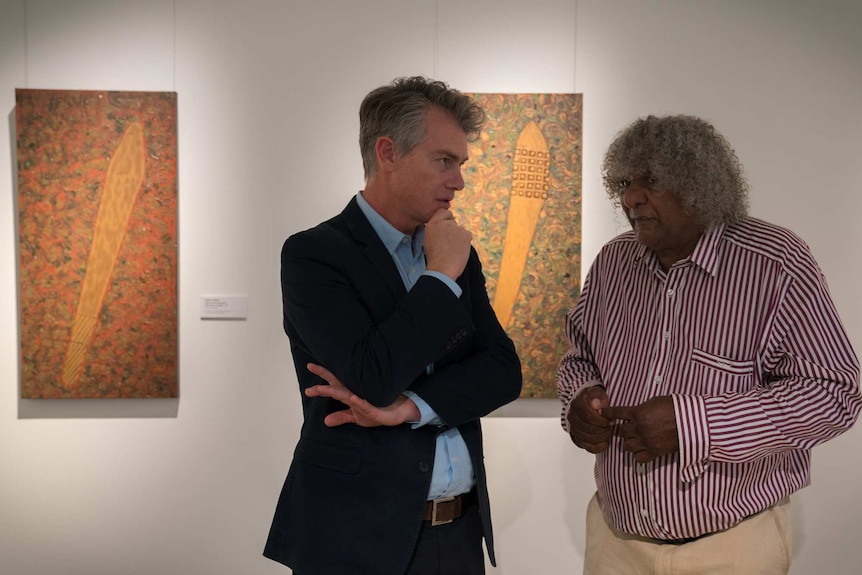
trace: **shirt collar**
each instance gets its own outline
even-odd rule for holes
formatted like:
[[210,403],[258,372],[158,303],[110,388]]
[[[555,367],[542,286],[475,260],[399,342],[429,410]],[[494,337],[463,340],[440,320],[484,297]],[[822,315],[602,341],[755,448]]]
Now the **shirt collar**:
[[[696,265],[712,276],[716,274],[720,260],[722,240],[726,229],[726,224],[722,223],[705,231],[698,241],[692,253],[685,261]],[[641,261],[651,269],[655,271],[660,270],[661,266],[656,255],[644,245],[639,243],[638,248],[634,255],[634,262]]]
[[417,245],[421,247],[424,237],[424,226],[419,228],[412,237],[401,232],[384,219],[364,198],[361,191],[356,196],[359,207],[383,243],[389,253],[394,255],[399,245],[401,245],[405,238],[412,241],[413,245]]
[[717,271],[720,258],[722,241],[726,228],[726,224],[722,223],[705,231],[699,240],[689,259],[709,274],[714,277]]

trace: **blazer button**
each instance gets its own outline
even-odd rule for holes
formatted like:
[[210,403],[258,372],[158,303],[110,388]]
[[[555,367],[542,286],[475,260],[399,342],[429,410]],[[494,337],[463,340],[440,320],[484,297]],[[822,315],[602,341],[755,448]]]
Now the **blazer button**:
[[430,471],[430,466],[425,461],[419,463],[419,470],[423,473]]

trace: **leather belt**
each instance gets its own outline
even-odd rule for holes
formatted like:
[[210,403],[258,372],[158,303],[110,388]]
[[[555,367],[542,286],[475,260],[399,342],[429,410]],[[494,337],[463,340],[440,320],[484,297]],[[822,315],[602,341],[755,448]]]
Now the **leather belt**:
[[477,497],[475,489],[468,493],[450,497],[445,497],[427,501],[424,512],[423,521],[430,521],[432,526],[436,526],[450,523],[461,516],[465,512],[468,507],[477,503]]
[[657,543],[667,545],[673,545],[677,546],[686,544],[700,539],[706,535],[696,537],[677,539],[660,540],[656,540]]

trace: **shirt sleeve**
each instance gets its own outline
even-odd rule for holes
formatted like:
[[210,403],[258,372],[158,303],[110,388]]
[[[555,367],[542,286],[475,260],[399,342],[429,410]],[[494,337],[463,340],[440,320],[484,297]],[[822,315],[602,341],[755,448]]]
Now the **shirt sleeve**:
[[403,394],[415,403],[420,412],[420,420],[416,422],[411,423],[413,429],[427,425],[442,425],[443,423],[441,419],[431,406],[413,391],[409,390],[405,390]]
[[[728,462],[750,462],[773,453],[794,449],[809,449],[844,432],[855,422],[862,406],[859,387],[860,365],[842,325],[821,272],[811,257],[808,266],[791,271],[779,297],[777,311],[765,336],[768,340],[760,363],[760,384],[748,392],[704,397],[701,403],[689,400],[679,401],[685,417],[691,418],[681,430],[691,430],[691,438],[681,432],[683,446],[690,451],[685,457],[692,471],[697,467],[697,458],[706,454],[709,459]],[[708,433],[703,434],[702,421],[708,421]]]
[[689,483],[706,471],[709,463],[708,458],[710,446],[709,441],[709,433],[704,398],[699,396],[681,395],[672,395],[679,438],[679,466],[680,480],[685,483]]
[[588,274],[575,308],[567,314],[565,324],[566,335],[570,343],[570,347],[561,360],[556,376],[557,395],[562,404],[561,425],[565,431],[569,433],[568,416],[573,401],[584,388],[595,385],[602,385],[601,375],[584,331],[584,319],[588,314],[587,310],[590,304],[590,275]]
[[421,275],[424,275],[436,278],[441,281],[449,287],[452,291],[456,297],[460,298],[463,292],[462,288],[453,280],[444,274],[443,273],[431,270],[427,270]]

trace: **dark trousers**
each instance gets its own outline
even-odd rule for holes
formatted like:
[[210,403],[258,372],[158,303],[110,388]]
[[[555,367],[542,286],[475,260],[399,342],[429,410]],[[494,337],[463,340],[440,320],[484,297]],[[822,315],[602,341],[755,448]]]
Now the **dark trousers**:
[[[471,505],[462,516],[451,523],[432,527],[429,522],[423,523],[417,544],[405,575],[485,575],[484,553],[482,543],[482,527],[477,505]],[[300,575],[295,570],[292,575]]]
[[432,527],[429,522],[423,523],[416,548],[405,575],[485,575],[484,555],[482,543],[482,526],[477,505],[471,505],[461,517],[448,524]]

